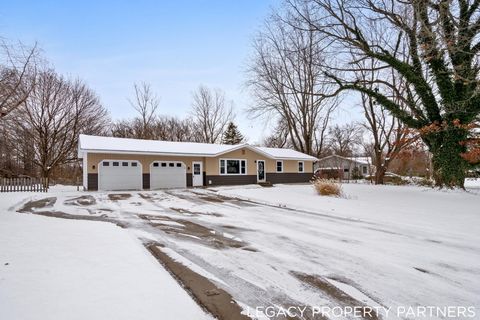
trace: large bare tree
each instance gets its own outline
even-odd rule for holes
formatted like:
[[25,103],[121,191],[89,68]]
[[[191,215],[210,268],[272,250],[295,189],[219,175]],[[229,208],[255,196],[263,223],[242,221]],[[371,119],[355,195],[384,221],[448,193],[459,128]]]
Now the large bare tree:
[[34,82],[30,81],[26,81],[26,77],[30,77],[36,72],[38,59],[38,50],[36,44],[32,47],[28,47],[20,43],[15,45],[10,43],[5,40],[0,40],[0,119],[5,117],[14,110],[24,103],[34,86]]
[[[330,41],[329,50],[333,58],[324,66],[330,70],[330,75],[339,87],[339,91],[352,90],[363,93],[374,99],[407,126],[420,131],[423,140],[433,155],[434,177],[438,186],[463,187],[468,162],[460,155],[467,150],[462,142],[467,138],[469,126],[480,112],[480,96],[479,85],[480,19],[479,0],[404,0],[288,0],[291,11],[302,23],[302,28],[314,31]],[[405,83],[408,90],[402,98],[402,106],[388,94],[397,89],[389,79],[381,77],[367,83],[358,77],[358,60],[373,59],[378,62],[378,68],[391,70],[398,73]],[[337,73],[339,69],[344,73],[340,77]],[[372,90],[371,83],[376,84]]]
[[107,112],[100,103],[95,93],[79,80],[69,80],[59,75],[54,70],[44,70],[39,72],[29,81],[35,81],[35,86],[24,103],[15,112],[15,122],[16,134],[12,137],[20,143],[26,139],[33,145],[33,162],[39,169],[42,176],[48,178],[53,170],[64,164],[76,161],[76,153],[79,133],[102,134],[109,125]]
[[[249,77],[247,84],[252,90],[256,103],[248,109],[252,116],[265,116],[272,117],[286,125],[288,137],[292,146],[297,150],[318,157],[323,151],[325,134],[332,113],[338,105],[338,97],[329,98],[325,97],[332,90],[333,86],[325,81],[325,77],[320,67],[322,63],[324,43],[318,33],[308,30],[302,30],[283,22],[283,17],[274,14],[265,24],[263,31],[259,32],[253,43],[254,53],[253,58],[247,71]],[[292,25],[296,21],[289,20]]]
[[136,138],[145,139],[153,139],[153,128],[156,117],[157,110],[159,106],[159,99],[156,94],[152,90],[150,84],[143,82],[139,84],[134,84],[134,89],[135,93],[133,99],[127,99],[131,105],[138,113]]
[[193,94],[192,112],[192,116],[199,128],[201,138],[202,142],[211,143],[219,143],[226,128],[229,122],[233,120],[233,103],[227,100],[224,92],[219,89],[210,89],[204,86],[200,86]]

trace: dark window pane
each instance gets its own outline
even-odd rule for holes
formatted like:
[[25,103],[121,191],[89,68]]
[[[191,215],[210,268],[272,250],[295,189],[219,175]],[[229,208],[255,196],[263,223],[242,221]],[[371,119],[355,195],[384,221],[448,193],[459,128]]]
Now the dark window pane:
[[276,171],[278,172],[282,172],[283,170],[283,162],[281,161],[277,161],[276,164]]
[[101,164],[103,164],[103,166],[108,166],[111,164],[107,161],[105,161]]
[[298,164],[298,168],[299,172],[303,172],[304,170],[304,164],[303,162],[299,162]]
[[127,165],[128,167],[128,162],[122,162],[122,166],[126,167]]
[[247,161],[243,160],[241,162],[241,174],[245,174],[246,172],[246,162]]
[[133,167],[137,167],[137,162],[132,162],[131,165]]
[[177,168],[178,167],[181,167],[183,165],[180,163],[176,163]]
[[153,165],[155,167],[159,167],[159,163],[158,162],[154,162]]
[[193,166],[194,171],[193,174],[196,175],[200,175],[201,173],[200,171],[201,165],[197,163],[196,162]]
[[113,162],[113,164],[112,162],[113,166],[119,166],[119,162]]
[[230,174],[239,174],[240,172],[240,161],[236,160],[228,160],[226,161],[227,173]]
[[167,164],[163,162],[162,164],[161,162],[161,167],[166,167],[167,165]]
[[169,163],[169,167],[174,167],[174,163]]

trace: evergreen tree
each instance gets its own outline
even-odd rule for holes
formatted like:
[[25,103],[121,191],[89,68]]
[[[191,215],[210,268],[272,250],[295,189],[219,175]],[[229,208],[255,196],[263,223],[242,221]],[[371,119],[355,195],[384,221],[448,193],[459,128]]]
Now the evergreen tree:
[[230,122],[226,130],[223,134],[222,141],[223,144],[233,145],[242,143],[244,141],[244,137],[243,136],[238,129],[238,127],[232,122]]

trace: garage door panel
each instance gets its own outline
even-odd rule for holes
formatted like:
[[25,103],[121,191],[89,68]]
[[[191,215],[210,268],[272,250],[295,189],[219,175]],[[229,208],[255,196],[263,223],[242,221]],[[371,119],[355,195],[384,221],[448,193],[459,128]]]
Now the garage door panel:
[[179,188],[186,188],[186,166],[181,162],[175,161],[170,162],[155,162],[151,164],[150,171],[150,183],[151,189]]
[[112,161],[104,160],[99,165],[99,190],[142,190],[142,170],[140,164],[136,161]]

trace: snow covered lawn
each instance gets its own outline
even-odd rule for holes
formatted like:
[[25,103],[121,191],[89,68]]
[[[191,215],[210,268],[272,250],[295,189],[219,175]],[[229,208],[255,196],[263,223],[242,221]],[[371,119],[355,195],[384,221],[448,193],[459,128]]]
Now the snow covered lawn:
[[[58,219],[6,211],[14,203],[34,194],[16,193],[0,195],[0,319],[150,319],[210,319],[190,297],[145,249],[139,241],[127,231],[109,223]],[[44,195],[53,196],[55,191]]]

